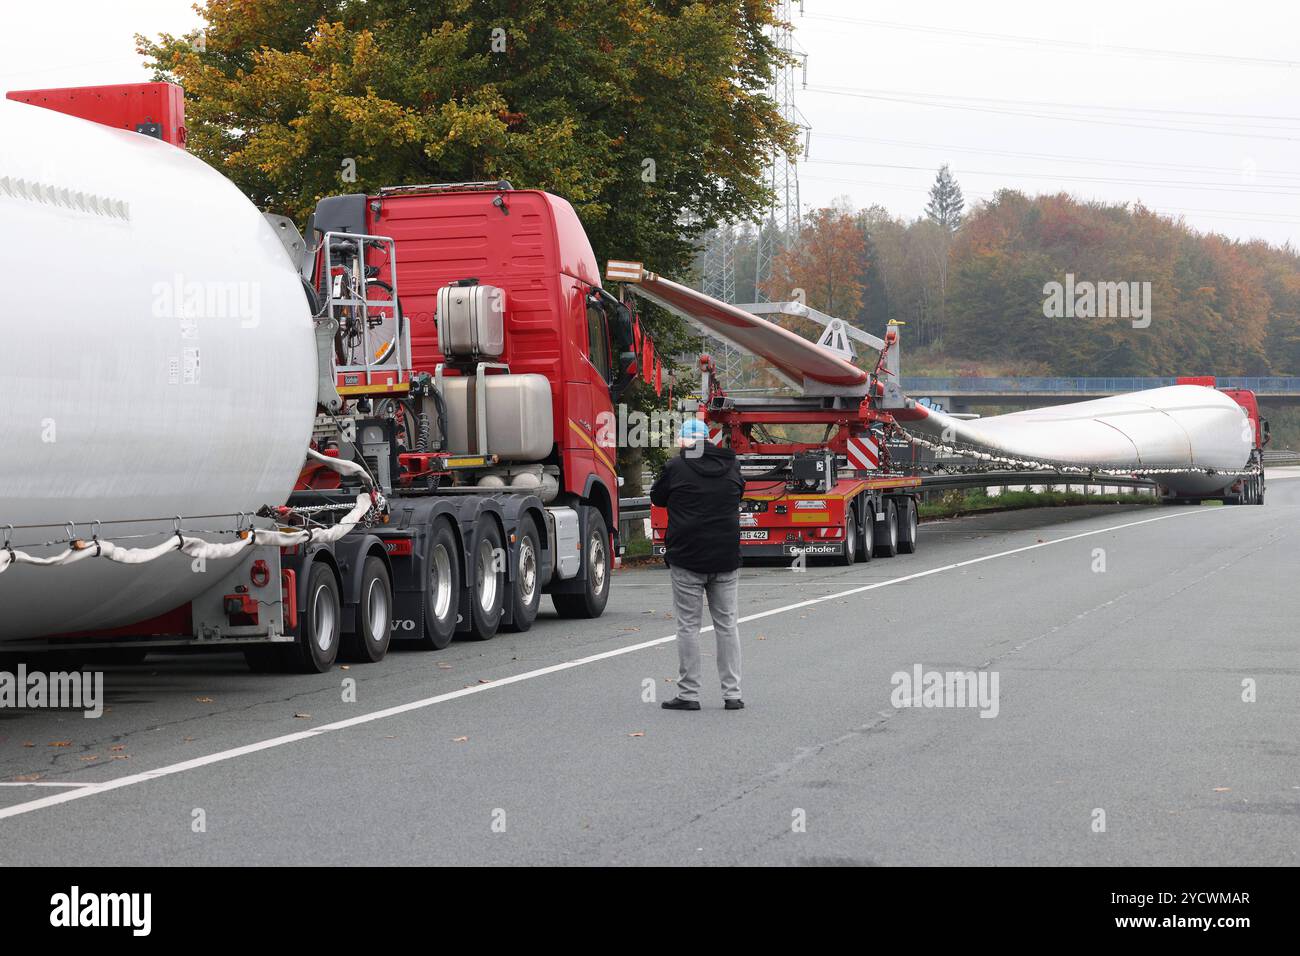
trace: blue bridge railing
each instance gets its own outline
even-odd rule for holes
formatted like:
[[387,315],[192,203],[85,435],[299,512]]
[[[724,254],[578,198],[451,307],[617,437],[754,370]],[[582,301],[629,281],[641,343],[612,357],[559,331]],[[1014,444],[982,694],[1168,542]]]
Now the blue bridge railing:
[[[1085,393],[1108,394],[1135,391],[1176,384],[1176,377],[928,377],[904,376],[901,381],[904,392],[913,396],[948,396],[969,394],[1026,393]],[[1300,394],[1300,377],[1264,377],[1220,376],[1215,380],[1218,387],[1250,389],[1260,394]]]

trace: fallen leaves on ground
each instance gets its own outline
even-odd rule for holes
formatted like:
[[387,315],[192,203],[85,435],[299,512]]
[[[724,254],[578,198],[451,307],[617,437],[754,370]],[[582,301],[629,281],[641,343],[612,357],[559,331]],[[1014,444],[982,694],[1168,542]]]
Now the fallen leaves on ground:
[[466,736],[460,736],[462,737],[453,738],[451,742],[467,742],[469,738]]
[[310,713],[301,712],[297,712],[293,715],[295,719],[307,719],[311,717]]
[[38,773],[31,773],[16,776],[14,779],[15,782],[33,782],[41,779],[42,774]]
[[1228,787],[1217,787],[1213,788],[1213,792],[1219,793],[1224,792],[1230,792],[1232,788]]
[[626,736],[633,737],[645,737],[645,731],[639,731],[637,732],[631,732]]
[[72,746],[72,741],[68,740],[62,741],[54,741],[49,744],[50,747],[61,748],[66,748]]
[[196,702],[203,703],[213,703],[214,699],[210,697],[201,697],[195,698]]

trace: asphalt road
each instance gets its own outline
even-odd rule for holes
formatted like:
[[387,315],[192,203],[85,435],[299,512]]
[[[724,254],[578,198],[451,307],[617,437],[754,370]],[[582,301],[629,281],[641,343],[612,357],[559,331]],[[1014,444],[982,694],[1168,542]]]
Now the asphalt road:
[[[0,864],[242,864],[1294,864],[1300,861],[1300,666],[1296,654],[1300,601],[1300,485],[1279,468],[1264,507],[1097,507],[1013,512],[922,525],[918,553],[847,568],[746,568],[741,587],[745,711],[723,712],[709,655],[701,713],[663,712],[677,669],[666,574],[661,568],[620,571],[606,616],[593,622],[560,621],[545,611],[532,631],[430,653],[396,652],[383,662],[313,677],[252,675],[234,655],[152,657],[144,666],[106,668],[107,713],[96,721],[65,713],[0,711]],[[996,709],[914,706],[892,678],[920,670],[997,676]]]

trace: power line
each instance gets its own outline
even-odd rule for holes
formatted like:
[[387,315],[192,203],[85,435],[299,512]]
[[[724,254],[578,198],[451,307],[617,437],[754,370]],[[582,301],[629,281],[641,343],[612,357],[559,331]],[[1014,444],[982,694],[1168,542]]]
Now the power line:
[[[1290,123],[1300,123],[1300,116],[1269,114],[1250,114],[1234,112],[1222,112],[1098,104],[1059,102],[939,93],[920,91],[862,88],[837,86],[825,88],[842,91],[934,99],[958,100],[974,103],[1051,109],[1056,110],[1071,109],[1120,112],[1129,112],[1212,117],[1280,120]],[[1251,126],[1260,124],[1243,124]]]
[[1115,126],[1151,130],[1157,130],[1254,139],[1282,140],[1288,142],[1300,141],[1300,137],[1275,136],[1264,134],[1190,128],[1186,127],[1151,125],[1150,123],[1126,122],[1096,118],[1048,114],[1029,111],[1004,109],[937,102],[912,98],[897,97],[808,86],[807,91],[865,99],[904,103],[929,107],[1064,121],[1097,125]]
[[864,25],[885,29],[951,36],[985,41],[1019,43],[1038,48],[1046,47],[1091,55],[1101,53],[1148,58],[1155,57],[1197,62],[1210,62],[1228,65],[1244,65],[1295,68],[1300,65],[1300,61],[1281,59],[1104,44],[949,28],[807,13],[804,19]]
[[[1220,215],[1208,215],[1204,218],[1210,218],[1262,223],[1294,224],[1297,217],[1283,214],[1267,213],[1254,213],[1244,210],[1210,210],[1193,208],[1155,207],[1142,202],[1136,203],[1119,201],[1093,200],[1104,204],[1119,205],[1139,205],[1160,215],[1192,213],[1215,213]],[[807,175],[802,178],[809,181],[872,186],[919,194],[928,194],[929,187],[849,178]],[[995,193],[969,193],[970,198],[986,201],[992,199]]]
[[[1001,170],[994,171],[965,169],[961,171],[961,175],[983,175],[1016,178],[1032,178],[1142,186],[1165,188],[1173,187],[1199,190],[1294,197],[1300,198],[1300,185],[1290,187],[1278,185],[1281,191],[1265,189],[1254,189],[1245,184],[1234,184],[1124,178],[1071,176],[1051,173],[1031,173]],[[805,162],[827,165],[856,166],[909,170],[932,171],[932,167],[926,166],[877,163],[843,160],[808,160]]]
[[[1112,158],[1069,156],[1069,155],[995,149],[851,135],[847,134],[820,133],[821,138],[838,139],[912,148],[1047,160],[1066,163],[1130,167],[1217,174],[1230,174],[1243,172],[1239,168],[1173,163],[1145,162]],[[1300,173],[1282,172],[1270,170],[1253,170],[1251,174],[1269,178],[1300,179]]]

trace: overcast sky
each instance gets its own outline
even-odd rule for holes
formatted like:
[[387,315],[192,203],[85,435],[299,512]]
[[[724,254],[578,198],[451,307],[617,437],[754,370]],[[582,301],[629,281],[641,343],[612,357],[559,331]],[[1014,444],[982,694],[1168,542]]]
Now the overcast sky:
[[[937,165],[948,161],[970,202],[1008,186],[1031,193],[1065,191],[1082,198],[1143,202],[1155,210],[1180,215],[1197,229],[1300,246],[1300,5],[1289,0],[1251,0],[1229,4],[1182,0],[986,0],[914,0],[906,5],[839,0],[807,0],[801,15],[795,2],[796,42],[808,53],[807,88],[797,88],[796,103],[811,125],[811,156],[799,167],[803,206],[824,205],[844,195],[857,207],[878,203],[906,217],[920,213]],[[187,0],[50,0],[28,5],[6,0],[0,23],[0,86],[7,89],[137,81],[145,78],[132,34],[182,33],[199,23]]]

